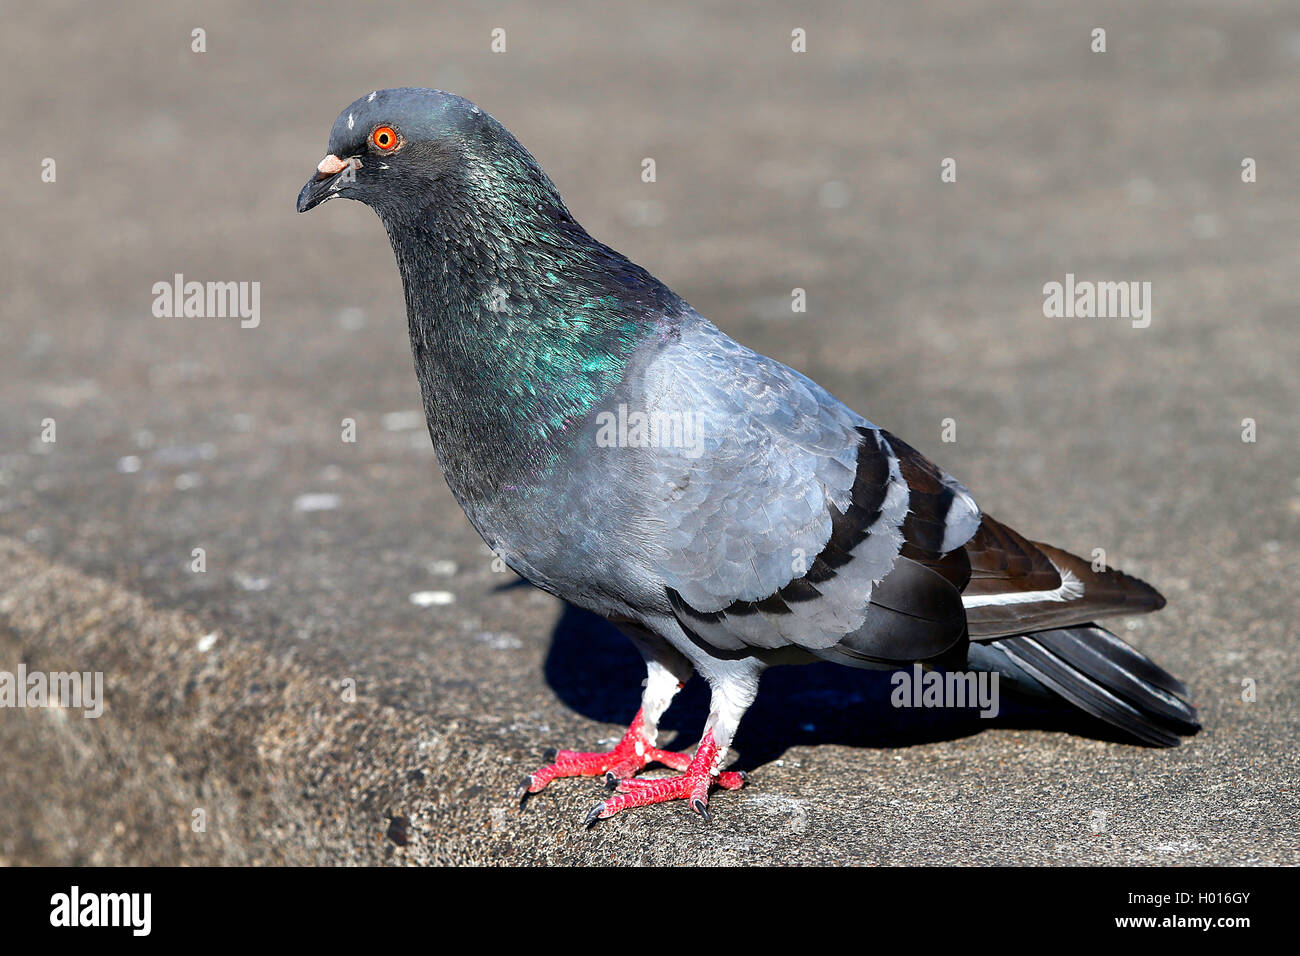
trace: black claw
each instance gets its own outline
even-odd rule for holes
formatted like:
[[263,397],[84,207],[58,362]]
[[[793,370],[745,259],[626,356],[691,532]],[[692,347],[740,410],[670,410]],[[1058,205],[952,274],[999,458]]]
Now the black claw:
[[554,762],[558,755],[558,750],[555,748],[547,748],[543,753],[543,760],[549,764]]
[[711,822],[711,818],[706,805],[703,800],[696,799],[691,802],[691,808],[703,818],[706,824]]
[[595,824],[600,818],[600,814],[604,807],[603,802],[596,805],[587,815],[584,820],[584,825],[589,828]]
[[606,772],[604,779],[605,786],[607,790],[612,791],[616,790],[620,782],[620,778],[612,772]]
[[519,786],[516,792],[516,796],[522,807],[530,794],[530,790],[533,780],[532,775],[524,777]]
[[744,771],[736,771],[743,782],[747,782],[747,773]]

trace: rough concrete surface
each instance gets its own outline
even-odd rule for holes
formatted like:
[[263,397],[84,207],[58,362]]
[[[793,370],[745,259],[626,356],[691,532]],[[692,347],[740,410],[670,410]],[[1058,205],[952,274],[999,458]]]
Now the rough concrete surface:
[[[8,12],[0,39],[7,137],[0,298],[0,669],[104,671],[108,707],[97,721],[60,709],[0,709],[0,863],[561,863],[1164,864],[1300,862],[1295,568],[1300,521],[1300,298],[1294,278],[1300,255],[1300,10],[1290,3],[975,3],[945,4],[308,4],[31,5]],[[606,627],[499,572],[442,483],[418,411],[399,281],[381,225],[364,206],[339,202],[303,218],[292,209],[340,107],[370,89],[398,84],[453,88],[495,114],[536,154],[590,232],[644,264],[735,337],[796,367],[960,476],[987,511],[1031,536],[1105,559],[1158,585],[1170,600],[1164,612],[1114,625],[1191,687],[1206,730],[1174,751],[1139,748],[1014,711],[995,721],[891,709],[882,677],[823,666],[773,671],[736,744],[750,786],[714,797],[709,827],[683,805],[641,808],[584,831],[579,822],[603,791],[599,780],[558,781],[520,812],[509,794],[547,746],[593,748],[633,715],[641,676],[635,652]],[[1152,321],[1044,318],[1042,285],[1066,277],[1152,282]],[[155,318],[152,287],[180,273],[188,279],[260,282],[260,320]],[[704,719],[702,688],[691,686],[666,723],[688,747]],[[793,288],[806,289],[807,313],[789,311]],[[657,182],[641,182],[642,158],[656,158]],[[807,53],[790,51],[793,28],[807,30]],[[943,158],[956,159],[957,182],[939,181]],[[1088,49],[1097,26],[1108,30],[1105,54]],[[506,29],[507,52],[490,52],[494,27]],[[357,442],[340,440],[343,419],[356,419]],[[1258,181],[1242,182],[1243,158],[1256,160]],[[206,53],[191,52],[193,29],[206,30]]]

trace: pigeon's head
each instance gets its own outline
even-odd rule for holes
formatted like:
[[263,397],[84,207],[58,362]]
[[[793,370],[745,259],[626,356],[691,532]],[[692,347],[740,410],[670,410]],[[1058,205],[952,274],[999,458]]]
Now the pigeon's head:
[[558,195],[535,161],[500,123],[466,99],[444,91],[416,88],[400,88],[372,91],[345,108],[333,125],[326,155],[298,196],[297,209],[301,214],[337,196],[365,202],[389,223],[477,191],[500,196],[517,196],[534,206],[543,195],[559,204]]

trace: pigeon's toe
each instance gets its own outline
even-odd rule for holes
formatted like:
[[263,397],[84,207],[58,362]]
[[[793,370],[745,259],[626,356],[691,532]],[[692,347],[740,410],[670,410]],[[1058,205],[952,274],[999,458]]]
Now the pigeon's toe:
[[712,769],[718,757],[718,749],[713,742],[711,733],[707,733],[689,764],[681,774],[668,777],[642,778],[626,778],[617,781],[614,794],[588,812],[584,822],[588,826],[628,808],[682,799],[708,823],[712,820],[708,808],[708,793],[714,785],[729,790],[739,789],[745,782],[745,773],[732,771],[716,773]]

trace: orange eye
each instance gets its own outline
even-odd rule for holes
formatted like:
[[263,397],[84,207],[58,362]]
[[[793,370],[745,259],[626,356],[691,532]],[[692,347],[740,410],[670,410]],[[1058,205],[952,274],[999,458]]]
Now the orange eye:
[[371,133],[371,141],[376,148],[386,151],[395,148],[398,144],[399,140],[397,132],[391,126],[379,126]]

